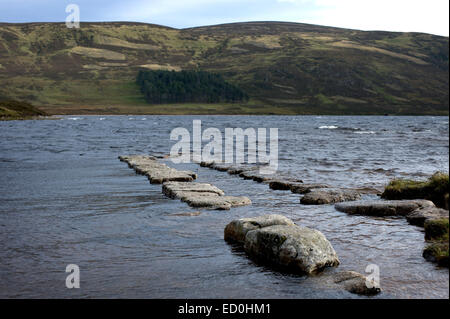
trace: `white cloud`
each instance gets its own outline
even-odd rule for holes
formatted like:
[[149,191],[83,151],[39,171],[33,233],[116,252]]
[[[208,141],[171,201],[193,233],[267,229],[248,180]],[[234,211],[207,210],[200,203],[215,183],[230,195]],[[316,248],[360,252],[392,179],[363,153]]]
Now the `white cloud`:
[[429,0],[425,1],[421,0],[275,0],[278,2],[289,2],[300,11],[305,4],[314,5],[307,21],[303,20],[301,22],[366,30],[412,31],[438,34],[448,36],[449,32],[449,4],[448,0]]
[[[165,15],[176,14],[181,20],[183,17],[179,15],[186,11],[191,10],[194,8],[212,7],[223,4],[228,4],[232,5],[241,2],[238,0],[165,0],[130,0],[119,5],[123,8],[122,13],[124,19],[132,21],[154,18]],[[185,19],[189,19],[191,17],[184,17]]]

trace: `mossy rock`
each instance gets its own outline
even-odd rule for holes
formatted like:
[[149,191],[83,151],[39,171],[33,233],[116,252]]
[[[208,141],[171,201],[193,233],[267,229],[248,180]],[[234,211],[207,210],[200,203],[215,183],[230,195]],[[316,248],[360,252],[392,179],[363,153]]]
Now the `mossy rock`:
[[441,172],[436,172],[426,181],[418,181],[403,179],[396,179],[391,181],[386,187],[381,197],[385,199],[395,200],[410,199],[427,199],[433,201],[437,207],[448,209],[449,207],[449,175]]
[[449,267],[449,243],[447,242],[442,242],[440,243],[432,243],[427,246],[424,250],[423,252],[423,256],[426,260],[437,263],[440,266],[445,267]]
[[435,220],[427,220],[424,225],[425,231],[425,239],[427,240],[431,240],[448,241],[449,237],[449,219],[439,219]]
[[449,219],[448,218],[444,219],[429,220],[424,223],[425,232],[425,238],[427,241],[431,241],[426,247],[423,252],[423,256],[426,260],[437,263],[439,266],[448,267],[449,249]]

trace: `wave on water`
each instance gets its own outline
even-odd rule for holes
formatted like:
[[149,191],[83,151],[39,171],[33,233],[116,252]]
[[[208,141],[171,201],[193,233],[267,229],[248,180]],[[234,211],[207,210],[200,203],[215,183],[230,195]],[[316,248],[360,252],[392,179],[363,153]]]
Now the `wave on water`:
[[319,129],[337,129],[340,127],[332,125],[330,126],[320,126]]
[[80,117],[70,117],[66,119],[69,120],[74,120],[74,121],[78,120],[82,120],[84,118]]
[[360,128],[354,127],[341,127],[334,125],[323,125],[325,126],[320,126],[319,129],[327,129],[332,130],[345,131],[354,132],[360,134],[375,134],[375,132],[373,131],[366,131]]

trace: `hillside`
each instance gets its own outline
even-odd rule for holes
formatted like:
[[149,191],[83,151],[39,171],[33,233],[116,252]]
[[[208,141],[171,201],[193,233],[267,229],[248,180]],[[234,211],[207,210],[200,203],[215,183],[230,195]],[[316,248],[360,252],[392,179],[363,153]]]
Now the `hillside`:
[[[214,113],[273,114],[449,114],[449,37],[415,33],[367,32],[295,23],[267,22],[239,23],[179,30],[150,24],[116,22],[112,23],[82,23],[80,29],[67,29],[63,23],[0,24],[0,95],[13,99],[26,100],[53,114],[86,113],[127,113],[146,114],[181,113],[204,114]],[[203,70],[221,74],[226,80],[242,89],[251,98],[247,103],[211,105],[148,105],[136,84],[136,77],[140,69],[163,70]]]
[[46,113],[40,110],[28,103],[19,101],[9,100],[2,100],[2,97],[0,95],[0,120],[16,120],[33,118],[35,117],[48,115]]

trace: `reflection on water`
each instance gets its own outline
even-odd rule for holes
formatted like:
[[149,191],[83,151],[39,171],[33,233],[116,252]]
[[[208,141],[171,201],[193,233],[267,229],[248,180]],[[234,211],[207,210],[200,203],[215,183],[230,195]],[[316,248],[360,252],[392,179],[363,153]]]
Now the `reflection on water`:
[[[341,261],[340,269],[354,270],[363,273],[366,266],[373,263],[380,266],[381,284],[385,291],[379,298],[449,298],[449,270],[438,268],[421,257],[424,242],[422,229],[407,224],[404,219],[351,216],[335,211],[332,206],[304,206],[299,204],[299,195],[271,190],[266,186],[191,164],[177,166],[198,172],[200,181],[212,182],[230,195],[243,195],[252,198],[253,206],[236,208],[229,211],[203,211],[199,214],[181,202],[164,197],[159,185],[150,185],[145,177],[138,176],[116,157],[121,154],[169,152],[171,129],[182,126],[192,130],[192,119],[201,119],[204,128],[217,127],[223,132],[224,127],[279,127],[279,175],[300,178],[307,182],[323,182],[342,187],[381,187],[392,177],[424,178],[437,170],[448,171],[448,117],[326,117],[160,116],[72,116],[52,121],[24,121],[0,122],[0,297],[50,297],[237,298],[358,298],[352,294],[327,288],[323,275],[308,278],[278,273],[264,266],[256,265],[241,252],[223,241],[223,227],[232,219],[270,213],[284,214],[299,224],[321,230],[332,243]],[[81,289],[71,290],[65,288],[65,266],[71,263],[79,264],[81,272]]]

